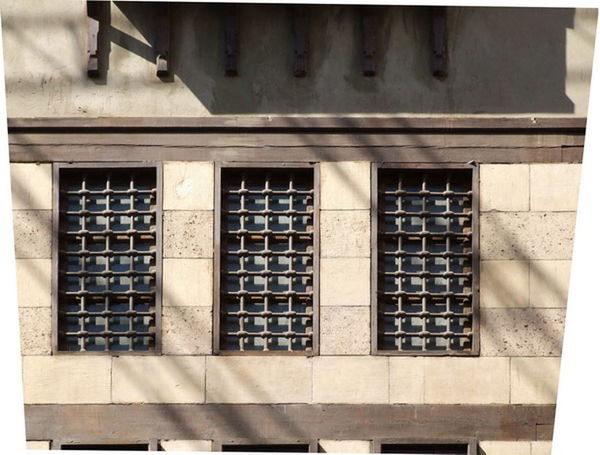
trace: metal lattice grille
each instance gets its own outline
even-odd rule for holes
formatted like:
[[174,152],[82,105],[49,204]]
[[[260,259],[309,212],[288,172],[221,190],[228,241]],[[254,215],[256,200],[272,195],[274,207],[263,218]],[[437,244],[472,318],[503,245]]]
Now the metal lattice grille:
[[312,351],[313,303],[314,195],[312,169],[223,169],[221,238],[222,242],[221,264],[220,345],[223,350],[255,351]]
[[62,169],[60,176],[59,219],[58,339],[58,350],[77,351],[145,351],[154,349],[156,326],[156,251],[157,241],[156,218],[156,168],[136,168],[132,169]]
[[413,170],[383,169],[379,171],[378,208],[378,349],[404,351],[468,351],[472,349],[473,326],[472,207],[472,175],[470,170]]

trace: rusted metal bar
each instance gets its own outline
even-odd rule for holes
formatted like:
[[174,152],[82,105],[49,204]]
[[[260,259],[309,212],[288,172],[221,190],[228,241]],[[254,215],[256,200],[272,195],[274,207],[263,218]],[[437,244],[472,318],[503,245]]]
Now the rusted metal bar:
[[293,6],[293,24],[294,46],[294,69],[293,73],[295,77],[305,77],[307,73],[307,65],[309,44],[308,39],[308,30],[307,23],[306,8],[301,6]]
[[226,11],[225,18],[225,74],[228,76],[237,76],[238,74],[239,35],[239,16],[236,8],[232,6],[228,6]]
[[375,76],[376,72],[375,63],[375,55],[376,51],[375,40],[376,33],[375,32],[375,21],[373,8],[364,6],[360,8],[361,20],[362,41],[363,61],[363,75],[369,77]]
[[162,2],[157,5],[157,24],[155,48],[156,54],[156,75],[160,78],[168,77],[170,74],[169,59],[170,37],[170,7],[168,2]]
[[432,45],[431,66],[433,76],[439,79],[443,79],[447,77],[447,62],[448,58],[447,51],[447,7],[440,6],[442,7],[431,7],[431,35]]

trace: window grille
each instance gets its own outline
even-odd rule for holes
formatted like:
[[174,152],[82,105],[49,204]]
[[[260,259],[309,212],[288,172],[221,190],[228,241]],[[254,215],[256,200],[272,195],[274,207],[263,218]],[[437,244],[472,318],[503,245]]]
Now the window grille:
[[285,168],[275,169],[246,168],[222,168],[221,198],[220,317],[219,346],[222,351],[296,351],[311,352],[314,348],[315,298],[314,291],[315,211],[314,170],[310,168]]
[[156,346],[157,298],[156,282],[157,260],[157,168],[70,168],[60,168],[59,178],[58,219],[58,351],[153,351]]
[[382,168],[378,170],[377,197],[377,350],[382,351],[415,354],[423,353],[430,354],[467,353],[474,352],[474,250],[473,193],[472,189],[473,171],[469,169],[404,169]]

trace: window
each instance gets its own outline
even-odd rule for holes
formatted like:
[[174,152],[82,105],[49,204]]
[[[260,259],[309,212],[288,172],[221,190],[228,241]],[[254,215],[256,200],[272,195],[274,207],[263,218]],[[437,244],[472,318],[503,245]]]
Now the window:
[[284,452],[295,453],[312,452],[310,444],[241,444],[237,445],[231,444],[224,444],[221,448],[221,452]]
[[417,444],[381,444],[381,453],[420,455],[469,455],[469,446],[466,444],[431,444],[427,445]]
[[159,291],[156,284],[160,261],[159,248],[160,232],[157,211],[160,204],[157,186],[157,167],[106,167],[101,168],[57,166],[55,176],[59,182],[59,191],[55,199],[58,205],[58,215],[55,219],[55,228],[58,232],[58,240],[54,257],[58,258],[55,306],[58,330],[55,336],[55,345],[58,351],[86,352],[91,351],[153,351],[157,349]]
[[477,169],[467,168],[399,168],[384,166],[374,168],[373,177],[376,182],[376,201],[373,230],[376,234],[376,253],[373,264],[373,286],[376,291],[373,318],[376,322],[377,333],[375,351],[381,353],[444,355],[453,354],[474,354],[478,352],[476,286],[478,279],[477,243],[478,239],[477,218],[477,200],[472,192]]
[[215,236],[220,241],[216,279],[219,291],[216,315],[217,335],[215,346],[222,352],[281,352],[313,353],[315,349],[317,295],[314,287],[316,267],[315,263],[317,239],[315,229],[316,223],[315,169],[311,167],[295,168],[228,168],[221,168],[220,200],[221,216]]

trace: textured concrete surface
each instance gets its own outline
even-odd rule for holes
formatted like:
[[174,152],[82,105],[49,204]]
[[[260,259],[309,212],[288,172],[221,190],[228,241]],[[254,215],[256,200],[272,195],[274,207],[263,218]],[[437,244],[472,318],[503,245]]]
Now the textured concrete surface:
[[50,450],[50,445],[51,441],[27,441],[26,444],[26,449],[29,450]]
[[163,307],[162,330],[162,334],[163,354],[189,355],[208,354],[212,354],[212,308],[208,307]]
[[12,206],[13,210],[28,210],[52,209],[52,164],[28,163],[10,163],[12,199]]
[[369,403],[388,403],[388,393],[389,377],[388,359],[381,357],[334,357],[324,356],[313,359],[313,403],[348,403],[352,404]]
[[566,307],[568,294],[571,266],[571,261],[565,260],[563,261],[532,261],[530,265],[530,305],[534,307],[547,308],[562,308]]
[[207,357],[207,402],[212,403],[305,403],[310,402],[311,392],[311,367],[310,360],[305,357],[271,357],[251,356],[243,357],[237,356]]
[[555,404],[558,384],[560,364],[560,358],[541,358],[525,357],[511,359],[511,395],[510,402],[513,404]]
[[480,441],[479,444],[481,455],[531,455],[531,441]]
[[370,257],[370,212],[367,210],[335,211],[322,211],[320,220],[321,234],[321,256],[326,258],[331,257]]
[[205,357],[199,356],[190,357],[180,356],[125,356],[113,358],[112,371],[112,402],[117,403],[203,403],[205,398]]
[[163,214],[163,226],[164,236],[163,255],[167,258],[211,258],[213,254],[213,212],[209,211],[165,211]]
[[370,306],[370,258],[322,258],[320,264],[320,306]]
[[371,441],[351,440],[325,440],[321,439],[319,442],[319,446],[322,451],[326,453],[344,453],[351,454],[358,453],[371,453]]
[[183,452],[187,451],[196,452],[212,452],[212,441],[200,440],[161,440],[160,445],[163,450],[169,452]]
[[52,349],[51,342],[51,312],[50,308],[19,308],[20,335],[21,345],[21,351],[22,355],[49,355]]
[[17,259],[15,263],[16,265],[16,279],[18,303],[20,307],[43,307],[50,308],[51,304],[51,259]]
[[481,309],[481,318],[480,322],[481,332],[481,356],[560,356],[561,353],[565,313],[563,309],[486,309]]
[[174,306],[205,306],[212,307],[213,303],[213,263],[211,259],[163,259],[163,304],[165,307]]
[[25,404],[46,404],[50,403],[61,404],[80,404],[111,403],[111,358],[106,356],[96,356],[62,355],[60,356],[26,356],[22,358],[24,398]]
[[495,164],[493,165],[481,165],[480,172],[480,211],[529,211],[529,175],[530,169],[528,164]]
[[212,210],[214,207],[214,164],[211,162],[165,162],[163,169],[164,175],[163,192],[163,210]]
[[52,215],[50,210],[14,210],[13,215],[14,238],[15,244],[15,256],[17,259],[22,258],[51,258],[52,232]]
[[370,351],[370,333],[371,329],[370,324],[370,313],[371,311],[369,307],[337,307],[322,307],[320,310],[320,345],[319,349],[321,355],[368,355]]
[[531,164],[531,211],[576,211],[578,199],[581,168],[581,164],[574,164],[557,163],[553,164]]
[[421,404],[425,402],[425,379],[426,359],[422,357],[390,357],[389,361],[390,375],[390,403],[395,404],[401,404],[405,403],[416,404]]
[[506,308],[525,307],[529,306],[529,265],[528,261],[506,260],[500,261],[481,261],[480,268],[481,277],[480,298],[480,304],[482,308]]
[[370,209],[370,162],[324,162],[320,164],[320,175],[321,181],[320,196],[321,210],[360,209]]

